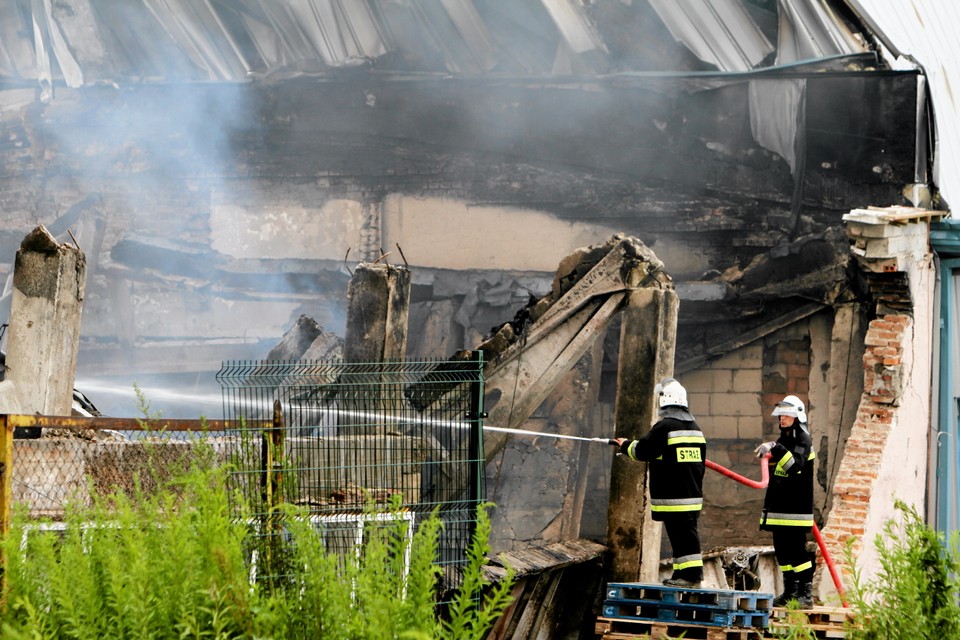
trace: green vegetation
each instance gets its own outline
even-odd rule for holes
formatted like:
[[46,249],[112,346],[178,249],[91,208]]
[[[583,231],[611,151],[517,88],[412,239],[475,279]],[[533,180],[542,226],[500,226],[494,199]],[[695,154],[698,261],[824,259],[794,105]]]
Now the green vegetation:
[[[901,517],[886,521],[883,532],[874,541],[879,556],[880,570],[872,580],[864,581],[860,571],[854,569],[852,590],[848,594],[849,604],[856,617],[846,631],[846,637],[852,640],[944,640],[948,638],[960,638],[960,581],[960,556],[956,535],[948,543],[944,536],[926,525],[914,508],[898,500],[895,505]],[[787,626],[779,634],[786,640],[805,640],[817,637],[806,623],[806,615],[793,609],[788,613]],[[850,539],[846,552],[847,566],[856,567]]]
[[224,471],[200,455],[183,473],[95,499],[93,505],[70,504],[64,530],[31,528],[24,511],[17,512],[9,535],[2,543],[7,561],[5,601],[0,605],[0,640],[33,640],[47,638],[116,639],[336,638],[340,640],[462,638],[481,639],[510,601],[511,578],[492,586],[482,579],[490,527],[485,505],[481,510],[459,589],[448,597],[444,616],[439,616],[437,586],[441,571],[435,561],[442,522],[435,516],[422,522],[410,540],[407,521],[396,517],[380,527],[371,527],[361,553],[344,556],[327,553],[314,525],[292,506],[282,512],[286,575],[268,584],[250,581],[250,531],[231,505]]
[[890,520],[885,524],[884,531],[874,542],[880,558],[881,569],[873,580],[863,583],[859,572],[855,572],[850,604],[858,613],[858,628],[851,629],[847,636],[853,640],[940,640],[960,637],[960,607],[958,603],[960,560],[956,535],[948,539],[925,524],[914,508],[898,500],[895,507],[901,514],[900,521]]

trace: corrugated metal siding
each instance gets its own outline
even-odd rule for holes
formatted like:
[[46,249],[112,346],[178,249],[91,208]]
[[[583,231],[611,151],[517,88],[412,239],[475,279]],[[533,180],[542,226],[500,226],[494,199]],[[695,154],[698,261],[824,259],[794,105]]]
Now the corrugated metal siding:
[[[742,3],[736,0],[648,0],[675,38],[686,45],[698,58],[715,66],[722,71],[745,71],[758,67],[774,49],[752,19]],[[823,0],[779,0],[780,19],[778,48],[776,64],[781,64],[863,53],[867,50]]]
[[811,2],[796,0],[780,0],[780,25],[777,62],[781,64],[848,54],[862,53],[866,49],[852,34],[843,21],[839,19],[832,9],[821,0]]
[[558,55],[571,60],[563,69],[573,66],[595,73],[606,68],[604,42],[590,18],[588,7],[578,0],[528,0],[506,3],[477,0],[259,0],[73,0],[32,4],[27,0],[0,0],[0,78],[24,81],[39,80],[42,86],[59,79],[71,86],[129,78],[181,81],[233,81],[246,79],[249,73],[297,73],[355,66],[390,56],[403,71],[481,74],[505,64],[508,70],[549,75],[555,68]]
[[935,111],[937,138],[934,171],[934,179],[947,203],[960,201],[960,117],[957,93],[960,88],[951,86],[960,76],[960,48],[956,46],[957,34],[960,29],[960,3],[942,0],[849,0],[852,7],[862,9],[900,52],[917,60],[926,72]]
[[747,12],[742,4],[734,0],[687,0],[683,3],[672,0],[649,0],[651,4],[676,40],[685,43],[697,57],[723,71],[746,71],[758,66],[765,57],[773,51],[773,47]]

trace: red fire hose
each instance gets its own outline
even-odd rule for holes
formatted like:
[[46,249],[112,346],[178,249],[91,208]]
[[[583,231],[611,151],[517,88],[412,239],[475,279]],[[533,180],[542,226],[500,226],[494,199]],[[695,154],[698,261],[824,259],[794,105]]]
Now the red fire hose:
[[[759,482],[747,478],[709,460],[704,461],[707,467],[747,486],[758,489],[766,488],[769,483],[769,471],[767,460],[771,455],[768,454],[761,459],[761,478]],[[814,536],[842,603],[845,608],[849,606],[838,574],[830,555],[827,550],[819,529],[814,522],[812,529]]]
[[771,456],[768,453],[761,462],[761,481],[757,481],[751,480],[709,460],[705,460],[705,466],[709,468],[752,488],[763,489],[767,487],[769,482],[769,469],[765,460]]

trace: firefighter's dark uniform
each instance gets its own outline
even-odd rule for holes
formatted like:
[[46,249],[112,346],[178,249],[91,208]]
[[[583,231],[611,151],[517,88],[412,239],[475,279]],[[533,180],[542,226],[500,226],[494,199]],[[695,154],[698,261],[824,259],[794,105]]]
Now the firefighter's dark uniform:
[[806,549],[807,532],[813,527],[814,462],[815,458],[811,436],[795,421],[793,427],[783,428],[768,460],[770,481],[766,493],[760,529],[772,531],[776,557],[784,578],[786,595],[809,593],[814,567]]
[[702,481],[705,469],[706,440],[697,422],[667,417],[657,422],[646,435],[637,440],[623,442],[620,450],[633,460],[649,462],[650,491],[652,519],[663,522],[674,555],[673,578],[697,582],[702,581],[703,567],[698,529],[698,519],[703,503]]

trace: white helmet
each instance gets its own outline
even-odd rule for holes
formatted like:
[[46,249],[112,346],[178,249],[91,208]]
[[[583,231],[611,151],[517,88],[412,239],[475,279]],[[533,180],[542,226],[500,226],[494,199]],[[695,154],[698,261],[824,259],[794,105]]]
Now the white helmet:
[[668,406],[680,406],[688,409],[687,394],[685,389],[679,382],[672,378],[666,378],[656,385],[655,390],[659,397],[659,407],[662,408]]
[[774,417],[783,415],[795,417],[801,423],[807,423],[807,418],[804,405],[802,401],[797,396],[789,395],[776,405],[772,413]]

